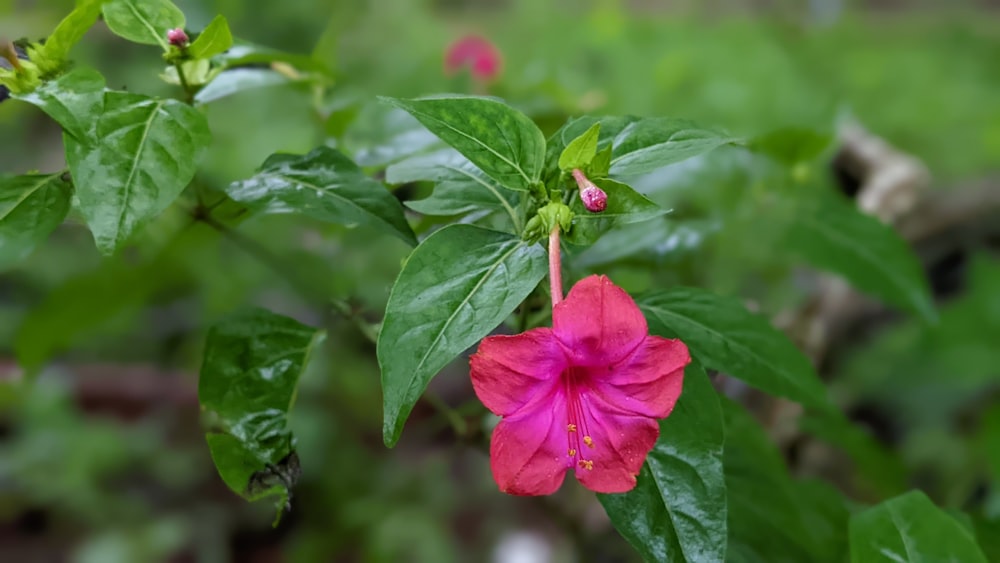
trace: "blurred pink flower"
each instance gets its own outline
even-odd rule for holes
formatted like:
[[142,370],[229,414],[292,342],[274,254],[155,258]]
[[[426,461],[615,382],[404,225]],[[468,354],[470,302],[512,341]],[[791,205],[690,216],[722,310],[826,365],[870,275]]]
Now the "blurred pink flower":
[[492,81],[498,77],[501,69],[501,56],[499,50],[486,38],[475,35],[468,35],[459,39],[450,45],[446,53],[445,62],[445,72],[449,75],[454,74],[467,67],[475,79],[484,82]]
[[553,308],[553,328],[536,328],[518,335],[485,337],[471,360],[471,379],[479,399],[494,413],[503,417],[493,432],[491,444],[491,469],[501,491],[518,495],[544,495],[556,492],[570,468],[584,486],[596,492],[615,493],[632,490],[643,462],[659,436],[658,419],[668,417],[681,393],[684,367],[690,362],[689,350],[681,341],[648,335],[646,320],[630,296],[604,276],[591,276],[577,282],[567,297]]

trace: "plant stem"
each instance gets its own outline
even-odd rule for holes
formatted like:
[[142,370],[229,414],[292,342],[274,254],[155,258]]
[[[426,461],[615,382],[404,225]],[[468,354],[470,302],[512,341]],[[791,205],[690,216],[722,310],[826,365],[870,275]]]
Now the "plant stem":
[[194,100],[194,92],[187,80],[180,62],[174,62],[174,66],[177,72],[179,80],[186,96],[186,100],[190,105]]
[[563,297],[562,292],[561,260],[559,230],[559,226],[555,225],[550,233],[548,246],[549,254],[549,271],[551,296],[553,308],[562,301]]

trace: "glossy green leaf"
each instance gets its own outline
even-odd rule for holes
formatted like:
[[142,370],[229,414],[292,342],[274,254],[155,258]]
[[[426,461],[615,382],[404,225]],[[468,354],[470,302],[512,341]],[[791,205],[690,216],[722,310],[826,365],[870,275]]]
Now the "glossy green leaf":
[[188,52],[192,57],[199,58],[208,58],[224,52],[233,45],[233,38],[225,17],[218,14],[188,47]]
[[510,189],[528,190],[539,181],[545,157],[545,138],[529,117],[495,99],[472,97],[442,97],[436,98],[408,100],[389,98],[383,100],[410,113],[440,139],[455,148],[488,176]]
[[841,275],[855,287],[887,303],[908,309],[930,319],[936,318],[928,283],[919,260],[907,243],[891,228],[874,217],[863,213],[839,198],[823,196],[816,201],[798,207],[790,215],[790,223],[784,243],[785,248],[816,267]]
[[61,21],[39,49],[39,57],[32,57],[32,60],[37,60],[43,73],[56,71],[67,60],[71,48],[79,42],[96,21],[101,13],[101,7],[105,0],[83,0],[77,2],[74,10]]
[[549,139],[547,145],[546,159],[550,167],[554,167],[558,157],[567,145],[596,123],[601,125],[598,146],[599,151],[612,146],[609,175],[616,177],[626,177],[640,175],[709,151],[722,145],[735,142],[735,138],[720,132],[702,128],[689,121],[671,118],[642,118],[631,116],[585,117],[572,120]]
[[852,563],[879,563],[883,562],[914,563],[949,561],[968,563],[986,563],[987,559],[976,543],[974,536],[957,521],[935,505],[921,491],[911,491],[852,516],[850,522],[850,551]]
[[322,145],[305,155],[275,154],[267,159],[256,174],[250,178],[232,183],[225,190],[231,198],[260,213],[298,213],[323,221],[340,224],[362,223],[396,236],[410,244],[416,244],[416,239],[405,218],[401,204],[381,183],[366,176],[355,163],[334,149]]
[[806,406],[824,410],[832,408],[827,398],[826,391],[810,361],[787,337],[772,326],[766,317],[749,312],[739,300],[718,295],[698,288],[675,287],[670,289],[652,292],[640,296],[636,301],[649,319],[652,332],[675,335],[686,343],[694,357],[707,368],[718,370],[743,380],[761,390],[797,401]]
[[152,45],[159,45],[166,51],[169,45],[166,36],[169,29],[183,28],[185,24],[184,14],[178,7],[168,0],[111,0],[103,5],[104,20],[110,30],[117,35],[133,42]]
[[729,538],[726,561],[733,563],[841,563],[845,560],[848,512],[845,500],[837,490],[820,481],[796,481],[791,478],[780,453],[758,422],[742,407],[729,400],[722,400],[726,425],[724,463],[728,504],[728,526]]
[[636,488],[627,493],[615,495],[597,495],[614,526],[636,549],[646,561],[682,563],[725,560],[727,529],[727,502],[722,460],[724,437],[723,418],[717,395],[703,369],[694,362],[686,368],[683,392],[671,415],[660,423],[660,438],[648,457],[637,480]]
[[615,227],[650,220],[668,212],[627,185],[607,178],[597,178],[592,181],[607,194],[607,208],[599,213],[592,213],[585,208],[577,193],[573,193],[570,206],[574,214],[573,225],[565,239],[568,243],[585,245],[594,243],[605,233]]
[[747,142],[747,146],[750,150],[764,154],[784,164],[791,165],[812,160],[820,155],[832,143],[832,136],[811,129],[790,127],[775,130],[753,138]]
[[71,185],[63,180],[60,173],[49,175],[26,175],[0,179],[0,271],[21,260],[61,224],[70,207]]
[[203,408],[211,414],[215,430],[206,436],[218,473],[232,490],[251,501],[277,493],[279,510],[283,507],[299,472],[293,437],[288,427],[288,415],[294,401],[299,379],[313,350],[325,338],[325,333],[289,318],[259,308],[240,312],[215,325],[208,333],[198,387],[198,396]]
[[84,140],[99,118],[103,110],[105,81],[103,76],[95,70],[81,66],[53,80],[45,82],[30,93],[14,97],[39,107],[62,127],[66,133],[77,139]]
[[197,92],[194,99],[196,104],[205,104],[249,90],[287,84],[290,80],[286,76],[268,69],[246,68],[236,68],[219,73]]
[[440,229],[422,242],[407,259],[392,289],[377,344],[377,354],[382,373],[384,408],[383,438],[389,447],[397,443],[406,419],[432,378],[450,362],[501,324],[531,292],[547,271],[546,253],[539,245],[529,244],[514,236],[469,225],[457,224]]
[[586,131],[578,137],[570,142],[562,152],[559,157],[558,165],[561,170],[566,171],[585,167],[592,162],[597,152],[597,145],[600,132],[600,122],[596,122]]
[[393,184],[421,181],[436,182],[432,195],[422,200],[405,202],[406,207],[428,215],[457,215],[485,209],[503,211],[510,217],[513,225],[519,230],[519,217],[516,211],[519,196],[517,192],[505,189],[485,174],[454,149],[447,148],[425,155],[421,155],[390,165],[386,170],[386,181]]
[[73,177],[80,208],[94,236],[98,249],[107,254],[114,252],[140,227],[167,208],[180,194],[194,176],[197,164],[211,138],[204,116],[192,107],[177,101],[157,99],[131,93],[108,91],[104,97],[104,111],[84,141],[64,135],[68,165]]

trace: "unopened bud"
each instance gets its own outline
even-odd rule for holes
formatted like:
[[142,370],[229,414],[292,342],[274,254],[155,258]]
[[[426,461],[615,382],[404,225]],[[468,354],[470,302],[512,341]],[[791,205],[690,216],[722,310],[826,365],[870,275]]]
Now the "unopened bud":
[[588,179],[580,169],[573,169],[572,174],[578,185],[581,200],[585,208],[592,213],[599,213],[604,211],[607,206],[607,194],[600,188]]
[[585,208],[592,213],[599,213],[604,211],[607,206],[607,195],[602,189],[592,184],[580,190],[580,196]]
[[189,38],[183,28],[176,28],[168,30],[167,35],[168,42],[172,45],[179,48],[184,47],[188,44]]

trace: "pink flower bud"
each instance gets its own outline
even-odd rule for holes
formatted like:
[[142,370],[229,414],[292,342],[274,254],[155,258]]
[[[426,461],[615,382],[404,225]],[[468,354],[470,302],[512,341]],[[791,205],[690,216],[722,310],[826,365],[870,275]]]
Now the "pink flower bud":
[[580,191],[580,196],[585,208],[592,213],[598,213],[604,211],[607,206],[607,194],[601,189],[593,184],[591,184]]
[[168,30],[167,35],[168,42],[175,47],[183,47],[187,45],[189,41],[189,38],[185,31],[181,28],[176,28],[174,29]]
[[475,79],[485,82],[490,81],[498,77],[501,65],[501,57],[499,51],[488,39],[479,36],[471,35],[460,38],[447,49],[445,60],[445,72],[450,75],[456,73],[467,66]]
[[593,213],[599,213],[604,211],[607,206],[607,194],[587,178],[582,171],[578,169],[573,169],[572,174],[578,185],[581,200],[587,210]]

